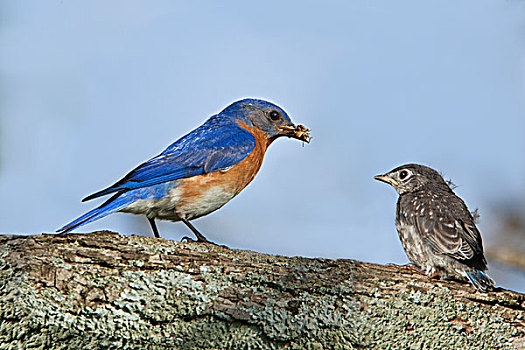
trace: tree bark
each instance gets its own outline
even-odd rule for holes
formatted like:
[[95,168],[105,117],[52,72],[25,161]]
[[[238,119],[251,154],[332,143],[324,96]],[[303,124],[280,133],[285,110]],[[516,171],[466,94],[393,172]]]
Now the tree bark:
[[0,349],[188,349],[203,348],[226,349],[525,349],[525,295],[505,290],[483,294],[475,291],[470,285],[451,281],[433,280],[404,268],[354,261],[275,256],[205,244],[177,242],[140,236],[123,236],[109,232],[96,232],[91,234],[20,236],[0,236]]

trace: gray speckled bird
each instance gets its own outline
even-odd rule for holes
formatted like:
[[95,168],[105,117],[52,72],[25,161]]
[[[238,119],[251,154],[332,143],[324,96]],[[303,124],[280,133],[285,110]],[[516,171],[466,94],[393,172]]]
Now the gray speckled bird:
[[449,278],[463,280],[469,280],[479,291],[490,291],[494,286],[494,281],[483,272],[488,268],[483,253],[482,239],[471,213],[462,199],[457,196],[438,172],[428,167],[416,164],[408,164],[399,167],[383,175],[374,176],[374,179],[387,183],[393,186],[399,194],[396,213],[396,227],[403,247],[409,259],[427,276]]

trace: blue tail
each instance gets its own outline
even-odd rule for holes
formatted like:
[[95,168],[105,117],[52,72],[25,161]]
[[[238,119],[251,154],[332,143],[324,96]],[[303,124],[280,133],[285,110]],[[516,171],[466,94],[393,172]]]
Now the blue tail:
[[62,234],[67,233],[78,227],[102,218],[123,208],[132,203],[135,199],[129,197],[129,196],[118,194],[109,199],[98,207],[86,213],[63,227],[56,231]]
[[468,272],[464,271],[467,277],[477,290],[482,291],[480,292],[485,292],[493,290],[495,286],[495,283],[487,274],[480,270],[474,270],[474,272]]

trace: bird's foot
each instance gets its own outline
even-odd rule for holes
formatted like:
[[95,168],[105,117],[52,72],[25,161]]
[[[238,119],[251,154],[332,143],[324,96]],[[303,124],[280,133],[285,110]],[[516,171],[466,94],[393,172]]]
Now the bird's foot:
[[439,273],[436,271],[433,272],[428,274],[427,275],[429,279],[438,279],[439,277]]
[[409,271],[424,275],[426,275],[425,271],[423,270],[418,266],[412,263],[401,265],[391,263],[386,265],[390,266],[394,266],[409,270]]
[[184,236],[181,240],[181,242],[188,243],[190,242],[195,243],[213,243],[207,240],[204,240],[194,239],[187,236]]
[[181,242],[190,243],[188,242],[195,243],[202,243],[211,244],[217,246],[228,248],[228,247],[224,245],[220,245],[214,242],[210,241],[203,237],[205,239],[202,239],[199,237],[196,239],[191,238],[187,236],[184,236],[181,240]]

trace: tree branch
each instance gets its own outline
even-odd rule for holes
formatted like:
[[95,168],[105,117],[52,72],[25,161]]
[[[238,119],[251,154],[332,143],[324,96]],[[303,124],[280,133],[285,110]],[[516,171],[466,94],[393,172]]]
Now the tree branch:
[[289,348],[300,349],[446,349],[522,349],[525,345],[525,295],[505,290],[484,294],[477,292],[468,284],[429,279],[403,268],[346,260],[291,258],[230,249],[206,244],[183,243],[138,236],[122,236],[109,232],[97,232],[92,234],[23,236],[0,236],[0,349],[32,348],[41,349],[173,349],[213,348],[218,349],[267,349]]

